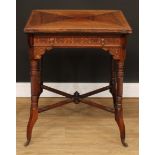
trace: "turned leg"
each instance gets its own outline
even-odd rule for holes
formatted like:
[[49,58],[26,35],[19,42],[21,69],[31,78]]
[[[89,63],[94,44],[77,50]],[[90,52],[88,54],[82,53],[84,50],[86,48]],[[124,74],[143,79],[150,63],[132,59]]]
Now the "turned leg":
[[123,70],[124,62],[122,61],[117,61],[117,84],[116,99],[115,114],[115,119],[118,125],[120,131],[120,135],[121,141],[123,145],[123,146],[127,147],[128,146],[126,142],[125,144],[125,127],[123,119],[123,112],[122,101],[123,85]]
[[42,57],[39,61],[40,67],[39,65],[40,69],[39,67],[40,71],[40,95],[43,91],[43,87],[42,89],[43,83],[43,60],[44,56],[42,56]]
[[113,56],[111,56],[111,73],[110,86],[111,86],[110,89],[110,93],[112,94],[114,107],[116,106],[116,74],[115,63],[115,59],[114,61]]
[[25,147],[26,146],[30,143],[32,134],[32,130],[35,123],[38,117],[38,103],[39,95],[40,95],[42,91],[41,87],[42,79],[41,81],[40,65],[40,60],[29,60],[31,61],[30,63],[31,73],[30,71],[31,77],[31,103],[30,114],[29,121],[27,127],[27,142],[25,143]]

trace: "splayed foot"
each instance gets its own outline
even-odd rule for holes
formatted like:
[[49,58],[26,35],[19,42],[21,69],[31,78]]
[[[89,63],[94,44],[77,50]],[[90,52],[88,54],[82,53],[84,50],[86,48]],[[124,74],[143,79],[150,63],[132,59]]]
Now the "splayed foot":
[[29,145],[30,141],[31,140],[27,140],[24,145],[25,147]]
[[123,146],[126,147],[128,147],[128,145],[125,141],[125,140],[122,139],[121,141]]

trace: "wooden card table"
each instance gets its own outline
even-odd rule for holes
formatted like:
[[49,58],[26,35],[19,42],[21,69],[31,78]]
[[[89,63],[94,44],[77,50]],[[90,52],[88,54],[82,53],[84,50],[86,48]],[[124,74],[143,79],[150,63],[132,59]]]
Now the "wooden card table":
[[[125,127],[123,119],[122,97],[123,89],[123,69],[126,53],[126,39],[128,34],[133,33],[129,25],[122,12],[118,10],[33,10],[25,27],[24,32],[27,33],[28,39],[29,49],[29,53],[31,84],[31,101],[30,116],[27,128],[27,141],[25,145],[27,145],[30,143],[32,132],[33,127],[35,123],[38,118],[38,114],[47,110],[51,109],[73,102],[77,104],[80,102],[105,110],[109,112],[114,113],[116,122],[117,122],[120,131],[120,135],[121,141],[124,146],[128,146],[125,142]],[[96,90],[82,94],[76,91],[73,95],[44,85],[42,79],[42,66],[41,64],[42,58],[46,52],[51,52],[55,48],[96,48],[103,49],[103,52],[108,52],[111,56],[111,61],[112,65],[111,70],[111,78],[108,86],[100,88]],[[40,108],[38,104],[39,97],[43,90],[44,89],[53,92],[66,97],[66,99],[57,103]],[[98,104],[87,98],[90,96],[99,93],[106,90],[110,90],[113,98],[113,102],[114,108],[107,107],[101,104]]]

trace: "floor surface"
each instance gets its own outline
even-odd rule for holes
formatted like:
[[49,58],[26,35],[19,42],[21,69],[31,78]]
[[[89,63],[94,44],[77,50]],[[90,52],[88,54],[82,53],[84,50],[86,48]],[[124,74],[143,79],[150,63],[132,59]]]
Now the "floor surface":
[[[26,128],[29,115],[30,102],[30,98],[17,98],[17,155],[138,155],[138,133],[139,129],[138,128],[139,124],[138,119],[138,109],[139,105],[138,103],[138,99],[132,98],[123,100],[124,113],[124,117],[126,128],[126,141],[129,145],[128,148],[122,147],[119,136],[119,131],[116,123],[113,114],[81,103],[77,105],[73,103],[54,109],[39,114],[38,120],[34,127],[32,141],[28,147],[23,147],[26,140]],[[62,100],[62,98],[40,98],[39,105],[41,106],[56,102]],[[107,98],[101,99],[102,98],[95,99],[91,99],[102,104],[107,105],[112,107],[112,100]]]

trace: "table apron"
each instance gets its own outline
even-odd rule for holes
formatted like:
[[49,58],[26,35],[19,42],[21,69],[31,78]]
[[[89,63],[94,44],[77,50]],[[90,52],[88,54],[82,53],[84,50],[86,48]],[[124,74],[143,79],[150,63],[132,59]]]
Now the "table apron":
[[29,36],[29,42],[30,48],[33,50],[30,50],[31,59],[41,59],[42,55],[44,55],[46,51],[49,51],[54,48],[97,48],[102,49],[107,52],[108,52],[112,55],[114,59],[119,60],[124,60],[126,55],[125,49],[126,43],[126,36],[114,35],[108,35],[110,36],[104,35],[92,35],[94,36],[87,35],[81,36],[83,35],[75,35],[73,36],[69,35],[63,36],[65,35],[59,36],[55,36],[47,34],[45,35],[33,35]]
[[52,37],[54,36],[48,36],[44,35],[46,36],[35,36],[33,40],[33,46],[51,46],[57,48],[73,48],[84,48],[82,47],[91,48],[99,48],[104,46],[105,47],[121,47],[123,45],[123,41],[122,37],[111,37],[91,36],[58,36]]

